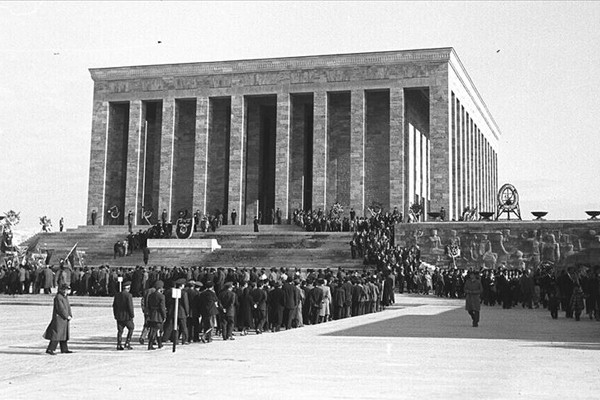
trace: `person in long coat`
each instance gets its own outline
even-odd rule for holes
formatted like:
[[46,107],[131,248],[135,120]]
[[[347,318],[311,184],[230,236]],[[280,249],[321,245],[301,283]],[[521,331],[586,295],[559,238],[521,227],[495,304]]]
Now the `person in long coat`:
[[282,289],[283,293],[284,309],[284,314],[283,321],[285,325],[287,330],[291,329],[293,320],[295,318],[296,310],[297,306],[300,301],[298,294],[296,290],[296,287],[293,283],[293,277],[290,276],[283,284]]
[[327,284],[327,281],[324,279],[319,279],[317,287],[319,287],[323,292],[323,297],[320,308],[319,313],[319,322],[326,322],[329,320],[332,297],[330,288]]
[[248,286],[248,282],[244,282],[242,287],[240,289],[238,298],[239,304],[239,311],[237,317],[237,323],[242,335],[247,335],[248,330],[252,324],[252,311],[253,301],[251,295],[251,290]]
[[269,320],[271,327],[271,332],[279,332],[283,321],[284,301],[284,294],[282,289],[282,285],[280,281],[273,282],[274,288],[268,293],[267,297],[267,301],[269,312]]
[[483,288],[480,279],[479,281],[478,273],[474,271],[469,271],[469,279],[465,282],[464,289],[466,304],[465,308],[471,316],[472,320],[472,326],[477,327],[479,322],[480,316],[480,296],[483,290]]
[[254,322],[254,326],[257,334],[262,334],[266,320],[267,306],[267,294],[263,288],[264,286],[264,282],[259,280],[257,288],[256,282],[250,282],[250,295],[252,303],[252,311]]
[[68,348],[67,342],[69,339],[69,323],[72,318],[71,307],[67,296],[71,290],[68,284],[63,284],[59,286],[58,292],[54,299],[52,319],[44,334],[44,338],[50,341],[46,350],[46,354],[54,355],[58,344],[60,343],[61,353],[73,353]]
[[236,295],[233,291],[233,286],[232,282],[226,282],[224,288],[219,295],[218,298],[221,307],[222,335],[224,340],[235,340],[233,336],[233,331],[235,314],[235,310],[238,303]]

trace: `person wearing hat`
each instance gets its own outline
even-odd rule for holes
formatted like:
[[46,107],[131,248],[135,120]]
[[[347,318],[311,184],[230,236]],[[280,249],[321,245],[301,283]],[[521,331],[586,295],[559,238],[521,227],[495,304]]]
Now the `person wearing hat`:
[[214,290],[214,283],[211,281],[207,281],[205,285],[205,289],[199,294],[197,299],[198,303],[198,308],[201,315],[201,322],[203,333],[201,340],[203,342],[212,342],[212,330],[214,329],[216,318],[219,312],[218,310],[219,302],[218,298]]
[[67,296],[70,292],[70,286],[64,283],[59,286],[57,295],[54,298],[52,319],[44,334],[44,338],[50,341],[46,350],[46,353],[50,355],[54,355],[58,344],[60,343],[61,353],[73,353],[68,348],[67,342],[69,339],[69,323],[72,318],[71,307]]
[[480,316],[480,296],[483,290],[482,284],[479,279],[478,272],[471,270],[469,273],[469,279],[465,282],[464,286],[464,290],[466,302],[465,308],[471,316],[472,320],[472,327],[478,327],[479,320]]
[[232,282],[225,283],[224,290],[220,293],[218,297],[221,309],[221,323],[223,340],[234,340],[233,333],[235,310],[238,302],[236,294],[233,291],[233,286]]
[[168,289],[165,294],[167,305],[167,320],[165,324],[163,335],[163,341],[169,340],[174,341],[179,339],[174,337],[174,329],[177,325],[178,332],[178,336],[181,335],[183,345],[189,344],[187,321],[189,314],[189,301],[187,292],[183,290],[186,283],[186,278],[180,278],[175,281],[175,289],[181,290],[181,296],[178,302],[177,321],[174,320],[175,316],[175,300],[172,296],[172,289]]
[[[134,323],[133,321],[134,317],[133,298],[130,292],[131,281],[124,282],[122,291],[114,296],[113,305],[112,304],[114,317],[117,322],[117,350],[125,350],[123,349],[131,350],[132,348],[130,344],[134,328]],[[124,348],[122,345],[122,337],[124,328],[128,330]]]
[[163,281],[157,280],[154,285],[155,291],[149,294],[147,302],[148,312],[148,323],[149,327],[148,346],[148,350],[155,350],[154,343],[157,342],[159,348],[163,348],[162,339],[162,335],[158,333],[163,330],[163,324],[165,320],[166,316],[165,297],[163,293],[164,289],[164,285]]

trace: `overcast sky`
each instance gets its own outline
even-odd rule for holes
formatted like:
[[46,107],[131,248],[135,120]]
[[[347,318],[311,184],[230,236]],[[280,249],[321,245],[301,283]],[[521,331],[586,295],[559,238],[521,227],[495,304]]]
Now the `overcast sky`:
[[93,88],[88,68],[151,64],[210,61],[445,47],[454,47],[502,132],[499,172],[499,183],[511,182],[519,189],[523,219],[531,219],[530,210],[549,210],[548,219],[584,219],[586,210],[600,209],[599,159],[600,73],[600,2],[483,2],[313,2],[219,3],[197,2],[64,2],[0,2],[0,135],[2,150],[0,157],[0,215],[11,209],[21,212],[21,230],[39,230],[39,216],[48,215],[56,228],[62,215],[68,228],[84,224],[86,212]]

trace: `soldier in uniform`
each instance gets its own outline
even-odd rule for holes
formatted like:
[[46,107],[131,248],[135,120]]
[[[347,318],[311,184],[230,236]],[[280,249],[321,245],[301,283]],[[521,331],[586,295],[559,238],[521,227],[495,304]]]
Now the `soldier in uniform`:
[[[134,328],[134,323],[133,321],[134,317],[133,298],[130,292],[131,282],[128,281],[123,284],[123,290],[114,296],[113,305],[112,304],[114,317],[117,322],[117,350],[125,350],[123,349],[131,350],[132,348],[130,344]],[[124,328],[128,329],[125,346],[122,345],[122,337]]]

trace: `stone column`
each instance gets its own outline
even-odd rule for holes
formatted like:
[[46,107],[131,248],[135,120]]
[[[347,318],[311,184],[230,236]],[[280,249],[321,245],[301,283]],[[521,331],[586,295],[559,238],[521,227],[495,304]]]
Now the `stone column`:
[[403,216],[407,216],[409,204],[406,204],[405,199],[406,182],[405,181],[405,140],[404,87],[392,87],[390,90],[390,141],[389,149],[390,153],[390,193],[389,204],[391,209],[398,206],[398,210],[402,212]]
[[475,203],[479,211],[481,211],[480,186],[481,184],[480,173],[480,141],[479,130],[475,124],[474,125],[475,147],[475,170],[474,168],[475,176]]
[[443,206],[446,210],[450,209],[450,179],[451,175],[449,172],[451,168],[449,154],[449,150],[450,142],[448,129],[449,123],[448,100],[448,85],[432,86],[430,88],[430,151],[432,176],[430,177],[431,199],[430,209],[434,210],[438,210]]
[[290,94],[286,92],[277,94],[277,105],[276,138],[275,171],[275,208],[279,208],[282,214],[283,223],[287,223],[287,221],[290,217],[289,211],[290,162]]
[[94,100],[93,107],[90,160],[90,167],[88,193],[88,203],[86,220],[88,225],[91,225],[91,214],[93,209],[97,211],[96,225],[102,225],[104,221],[105,211],[105,183],[106,165],[107,131],[108,125],[107,121],[109,104],[105,101]]
[[237,213],[236,225],[241,225],[245,220],[243,204],[243,187],[245,150],[244,146],[245,138],[244,119],[245,121],[244,104],[244,100],[243,95],[233,95],[231,99],[230,147],[229,179],[228,202],[228,215],[235,209]]
[[326,194],[327,174],[327,92],[321,91],[314,93],[313,132],[313,183],[312,206],[313,210],[318,210],[319,208],[325,212],[327,204]]
[[486,138],[485,145],[485,153],[486,175],[486,205],[487,211],[493,211],[491,204],[492,196],[490,176],[490,165],[489,161],[490,153],[490,148],[488,142]]
[[358,216],[365,215],[365,118],[365,94],[364,90],[352,90],[351,95],[350,148],[350,206],[356,211]]
[[160,161],[159,188],[159,208],[156,214],[159,222],[164,208],[167,212],[167,220],[173,220],[171,205],[172,207],[173,177],[174,146],[175,134],[174,136],[175,113],[175,98],[167,98],[163,100],[162,119],[161,138]]
[[479,193],[481,206],[479,211],[485,211],[485,180],[484,157],[484,151],[483,153],[484,147],[483,136],[482,132],[478,129],[479,137],[479,172],[480,186]]
[[[193,204],[192,215],[197,209],[205,215],[206,211],[207,174],[208,150],[208,136],[209,114],[209,97],[198,97],[196,100],[195,149],[194,158],[194,171]],[[227,217],[224,214],[224,221]]]
[[126,178],[125,209],[122,210],[124,217],[124,223],[127,224],[127,217],[130,210],[133,212],[133,224],[139,224],[139,214],[141,211],[140,188],[142,183],[141,180],[142,175],[141,170],[142,166],[140,161],[142,156],[141,143],[142,119],[142,104],[141,100],[135,100],[130,102],[129,118],[128,141],[127,157]]
[[472,185],[472,134],[469,115],[465,111],[465,123],[466,145],[466,207],[473,208]]

